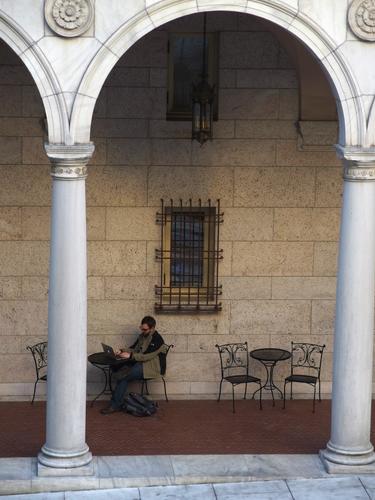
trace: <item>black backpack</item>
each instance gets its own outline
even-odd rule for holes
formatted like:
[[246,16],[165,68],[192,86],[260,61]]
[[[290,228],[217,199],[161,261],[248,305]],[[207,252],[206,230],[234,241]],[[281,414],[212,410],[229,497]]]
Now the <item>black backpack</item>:
[[131,392],[128,396],[124,398],[124,402],[122,406],[123,411],[130,414],[134,416],[142,417],[146,416],[150,416],[156,413],[158,407],[156,402],[150,400],[144,396],[140,394]]

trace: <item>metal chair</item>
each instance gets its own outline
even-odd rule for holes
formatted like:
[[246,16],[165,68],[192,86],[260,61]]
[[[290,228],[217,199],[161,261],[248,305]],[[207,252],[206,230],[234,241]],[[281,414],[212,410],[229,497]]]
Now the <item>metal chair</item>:
[[36,374],[36,380],[34,386],[33,397],[31,403],[32,405],[35,399],[36,387],[39,381],[47,381],[47,375],[46,371],[47,367],[47,358],[48,348],[46,340],[45,342],[41,342],[36,344],[32,346],[27,346],[27,348],[32,354],[35,366]]
[[313,408],[313,414],[315,411],[316,386],[319,385],[319,402],[321,402],[321,387],[320,377],[323,353],[325,345],[312,344],[308,343],[297,343],[291,342],[291,375],[286,378],[284,382],[284,401],[283,408],[285,409],[286,384],[290,382],[290,398],[292,401],[292,393],[293,383],[301,383],[308,384],[314,387]]
[[166,362],[167,356],[171,348],[175,347],[174,346],[173,344],[167,345],[169,344],[164,344],[166,345],[166,349],[165,353],[160,353],[159,356],[161,356],[160,360],[161,372],[159,377],[156,377],[151,379],[147,379],[145,378],[141,379],[142,386],[141,387],[141,394],[143,395],[145,391],[148,396],[149,392],[147,382],[150,380],[155,380],[159,378],[161,378],[162,381],[164,386],[164,390],[166,402],[169,402],[167,394],[165,378],[166,370]]
[[249,375],[249,363],[248,346],[247,341],[243,343],[233,343],[220,345],[216,344],[219,353],[221,368],[221,381],[220,381],[218,401],[219,403],[221,396],[222,384],[224,380],[228,382],[232,385],[232,409],[235,414],[235,408],[234,387],[241,384],[245,384],[244,399],[246,399],[248,383],[255,383],[259,385],[259,395],[260,393],[259,404],[261,410],[262,408],[262,390],[261,381],[259,378]]

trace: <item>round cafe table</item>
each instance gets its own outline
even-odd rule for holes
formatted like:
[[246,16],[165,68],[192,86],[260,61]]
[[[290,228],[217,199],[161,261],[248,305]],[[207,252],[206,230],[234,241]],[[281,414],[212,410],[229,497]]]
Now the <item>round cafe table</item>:
[[90,402],[92,407],[94,403],[102,394],[112,394],[112,378],[113,368],[121,366],[127,361],[123,359],[117,359],[109,355],[105,352],[97,352],[99,353],[94,353],[88,356],[88,360],[92,365],[96,367],[102,371],[105,377],[105,382],[102,391]]
[[274,368],[279,361],[285,361],[291,357],[291,352],[283,349],[275,348],[260,348],[262,349],[257,349],[250,352],[250,356],[254,359],[258,360],[263,364],[266,369],[267,377],[265,384],[260,388],[254,392],[253,397],[254,399],[255,394],[262,389],[267,390],[271,392],[273,403],[275,407],[274,390],[279,391],[281,399],[283,399],[283,394],[281,390],[274,384],[273,377]]

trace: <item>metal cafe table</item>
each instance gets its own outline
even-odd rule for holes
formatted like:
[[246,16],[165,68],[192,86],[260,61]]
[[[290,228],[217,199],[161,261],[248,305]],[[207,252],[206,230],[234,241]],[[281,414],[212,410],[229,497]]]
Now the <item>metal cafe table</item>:
[[122,359],[116,359],[112,357],[105,352],[97,352],[99,353],[94,353],[88,356],[88,360],[91,364],[99,369],[103,372],[105,377],[105,381],[104,386],[102,390],[91,402],[92,407],[94,403],[102,394],[112,394],[112,378],[113,368],[119,366],[123,365],[126,360]]
[[253,397],[254,399],[255,394],[262,389],[271,391],[272,398],[273,402],[273,406],[275,406],[275,402],[273,390],[277,390],[280,394],[281,399],[283,399],[283,394],[281,390],[274,384],[273,377],[274,368],[279,361],[283,361],[289,359],[291,356],[291,352],[283,349],[275,348],[260,348],[262,349],[257,349],[250,352],[250,356],[254,359],[258,360],[264,365],[266,369],[267,377],[265,384],[261,388],[254,392]]

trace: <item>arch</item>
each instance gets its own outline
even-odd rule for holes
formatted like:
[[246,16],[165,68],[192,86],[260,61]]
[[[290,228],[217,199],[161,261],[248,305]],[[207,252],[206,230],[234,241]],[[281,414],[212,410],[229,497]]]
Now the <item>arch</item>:
[[250,14],[270,21],[284,28],[307,46],[320,62],[330,81],[337,102],[339,121],[339,142],[343,145],[364,145],[366,140],[366,119],[354,76],[340,51],[328,34],[309,18],[300,13],[297,9],[276,0],[229,0],[225,3],[217,0],[205,0],[200,8],[200,1],[182,0],[178,2],[168,0],[161,0],[127,21],[107,40],[92,61],[83,78],[73,106],[71,121],[71,136],[75,142],[89,142],[92,116],[96,100],[109,73],[120,57],[139,39],[164,23],[186,15],[208,11],[220,11],[224,10]]
[[47,59],[37,45],[15,21],[8,16],[2,11],[0,11],[0,37],[18,56],[23,62],[29,71],[36,85],[41,96],[46,114],[48,126],[48,134],[49,142],[71,144],[69,132],[69,122],[68,115],[62,93],[57,79]]

